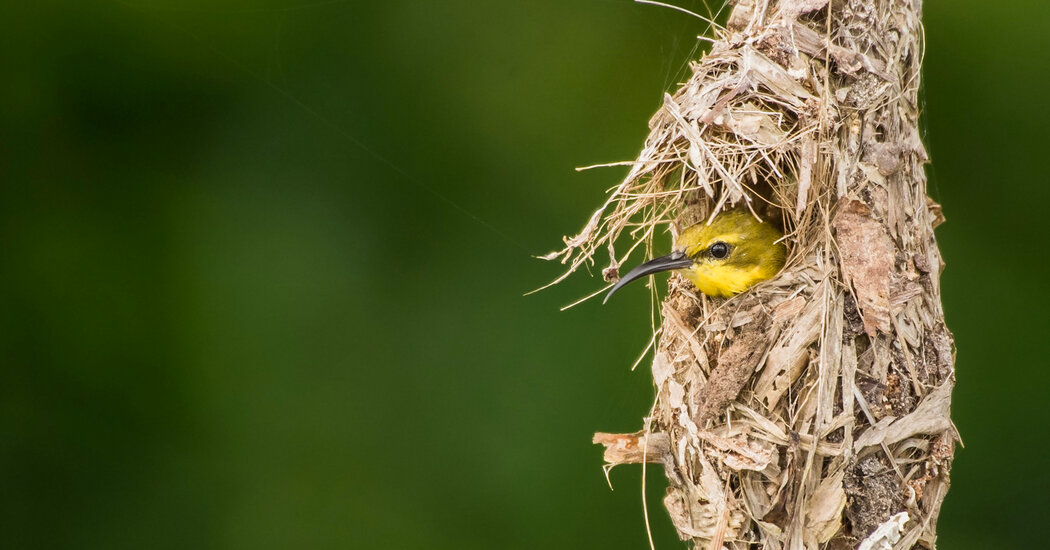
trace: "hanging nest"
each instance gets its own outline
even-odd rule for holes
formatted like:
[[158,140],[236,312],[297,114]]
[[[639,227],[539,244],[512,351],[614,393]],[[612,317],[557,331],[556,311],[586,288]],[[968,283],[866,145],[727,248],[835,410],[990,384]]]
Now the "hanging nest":
[[927,198],[923,164],[928,160],[917,130],[922,37],[919,0],[793,0],[736,2],[725,28],[716,28],[711,52],[690,66],[692,75],[650,120],[651,135],[627,176],[577,236],[565,239],[565,248],[546,257],[569,265],[564,277],[608,253],[607,281],[615,281],[621,266],[639,249],[650,255],[685,228],[736,205],[784,226],[789,262],[778,276],[728,300],[707,298],[676,274],[662,303],[652,370],[657,400],[640,433],[596,435],[610,464],[649,462],[662,464],[670,484],[664,503],[680,536],[700,548],[934,548],[936,519],[946,491],[957,436],[948,414],[954,378],[954,342],[943,321],[938,278],[943,267],[932,229],[943,220],[938,206]]

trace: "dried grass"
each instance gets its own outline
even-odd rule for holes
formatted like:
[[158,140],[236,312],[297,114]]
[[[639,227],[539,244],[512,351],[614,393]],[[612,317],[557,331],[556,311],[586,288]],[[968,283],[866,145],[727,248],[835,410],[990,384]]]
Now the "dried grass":
[[651,254],[665,225],[672,233],[734,205],[743,205],[761,217],[780,216],[791,252],[781,275],[729,300],[709,300],[675,275],[663,304],[652,369],[658,399],[642,433],[598,436],[609,464],[655,462],[663,464],[671,486],[664,502],[680,535],[700,548],[829,548],[934,546],[936,519],[945,493],[956,434],[948,416],[955,362],[952,338],[943,322],[938,281],[942,265],[932,229],[943,217],[925,193],[925,153],[916,129],[922,32],[919,1],[752,0],[736,3],[726,28],[716,28],[711,52],[690,66],[692,75],[650,120],[650,135],[625,179],[562,250],[546,256],[569,266],[562,278],[608,254],[607,281],[639,249]]

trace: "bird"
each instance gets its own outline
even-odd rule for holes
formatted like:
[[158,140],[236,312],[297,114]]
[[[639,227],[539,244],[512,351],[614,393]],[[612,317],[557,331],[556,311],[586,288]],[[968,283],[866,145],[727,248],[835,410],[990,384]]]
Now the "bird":
[[604,304],[618,290],[629,283],[650,274],[673,270],[680,273],[704,294],[713,297],[728,297],[741,293],[758,283],[773,278],[785,265],[787,249],[782,233],[772,225],[758,219],[746,210],[737,208],[722,212],[708,223],[702,222],[686,228],[676,240],[672,253],[648,261],[630,270],[610,290],[603,301]]

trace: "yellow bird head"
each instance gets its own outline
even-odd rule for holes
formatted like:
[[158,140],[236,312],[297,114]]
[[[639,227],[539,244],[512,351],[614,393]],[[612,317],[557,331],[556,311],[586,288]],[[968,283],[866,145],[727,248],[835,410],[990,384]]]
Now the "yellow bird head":
[[705,294],[714,297],[728,297],[744,291],[756,284],[775,276],[785,264],[786,246],[777,240],[782,238],[781,232],[771,225],[758,220],[746,210],[736,209],[721,213],[709,224],[701,222],[686,229],[677,239],[672,253],[646,262],[631,270],[614,285],[606,297],[605,302],[616,291],[630,282],[650,274],[672,270],[679,272]]

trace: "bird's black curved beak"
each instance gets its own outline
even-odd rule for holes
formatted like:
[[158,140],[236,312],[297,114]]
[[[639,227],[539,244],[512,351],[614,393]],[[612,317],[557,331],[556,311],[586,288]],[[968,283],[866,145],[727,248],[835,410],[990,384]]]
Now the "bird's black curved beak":
[[683,252],[677,251],[668,255],[656,258],[642,264],[634,268],[624,275],[610,290],[603,301],[603,304],[607,302],[610,296],[619,289],[629,283],[635,280],[651,274],[666,271],[685,268],[691,266],[694,261]]

